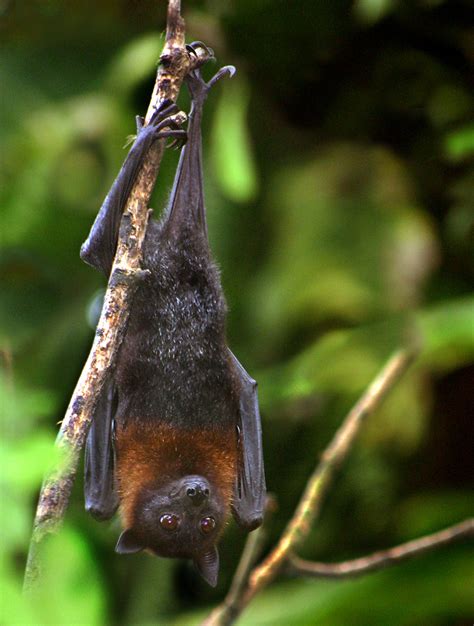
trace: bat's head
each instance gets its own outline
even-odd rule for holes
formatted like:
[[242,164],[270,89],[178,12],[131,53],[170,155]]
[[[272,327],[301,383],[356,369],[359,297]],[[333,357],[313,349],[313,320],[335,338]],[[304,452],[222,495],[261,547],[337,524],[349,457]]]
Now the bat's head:
[[190,475],[171,481],[160,487],[143,489],[136,500],[133,513],[133,524],[122,532],[115,549],[119,553],[132,553],[147,549],[159,556],[189,558],[193,560],[203,578],[212,586],[216,586],[219,566],[219,559],[216,544],[224,526],[227,515],[227,507],[218,490],[212,486],[206,478],[198,475]]

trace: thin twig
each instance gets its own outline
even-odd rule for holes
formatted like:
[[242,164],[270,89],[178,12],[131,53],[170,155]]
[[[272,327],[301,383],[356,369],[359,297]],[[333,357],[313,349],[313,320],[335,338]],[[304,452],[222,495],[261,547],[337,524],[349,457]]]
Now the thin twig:
[[200,626],[223,626],[227,624],[232,624],[234,620],[240,612],[240,608],[250,572],[255,563],[259,553],[263,545],[264,535],[263,526],[249,534],[229,591],[225,598],[204,620]]
[[[126,326],[130,304],[136,286],[142,255],[142,247],[147,225],[149,199],[152,193],[164,150],[164,141],[156,141],[150,150],[131,193],[123,217],[115,259],[93,345],[72,397],[59,431],[56,444],[62,453],[62,460],[45,479],[40,493],[25,573],[24,590],[30,590],[38,581],[40,574],[40,560],[38,551],[43,540],[48,534],[57,531],[65,515],[76,473],[78,462],[96,402],[104,385],[106,377],[112,366]],[[205,52],[200,50],[191,58],[185,47],[184,22],[180,14],[180,0],[169,0],[166,38],[154,90],[146,117],[146,122],[164,99],[176,100],[183,79],[192,66],[201,62],[199,55]]]
[[330,444],[323,453],[321,461],[310,478],[296,511],[275,548],[265,560],[251,575],[246,599],[247,601],[275,577],[291,550],[295,550],[306,536],[320,511],[322,502],[336,471],[351,449],[366,417],[375,411],[387,394],[393,387],[412,362],[414,355],[412,351],[402,350],[391,357],[388,362],[347,416]]
[[238,616],[258,592],[267,586],[283,568],[293,551],[304,540],[320,511],[323,499],[334,476],[337,469],[353,447],[356,437],[366,417],[377,409],[387,394],[395,385],[411,364],[415,356],[415,350],[404,349],[394,354],[349,413],[324,452],[320,462],[310,478],[293,517],[288,524],[278,543],[261,565],[254,569],[249,578],[248,587],[241,592],[230,610],[225,608],[225,603],[213,610],[214,621],[204,622],[208,626],[230,626]]
[[471,518],[435,533],[413,540],[389,549],[378,551],[370,555],[351,560],[335,563],[327,563],[308,561],[292,555],[285,566],[285,573],[295,576],[331,578],[342,578],[359,576],[397,564],[405,560],[456,542],[465,538],[474,537],[474,518]]

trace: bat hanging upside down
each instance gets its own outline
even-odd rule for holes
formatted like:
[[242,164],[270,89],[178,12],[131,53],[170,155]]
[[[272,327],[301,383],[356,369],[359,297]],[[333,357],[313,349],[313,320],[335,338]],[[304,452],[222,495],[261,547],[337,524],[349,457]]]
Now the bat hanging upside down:
[[[160,221],[149,220],[145,239],[142,268],[147,271],[134,296],[126,333],[113,371],[96,406],[86,444],[85,471],[85,508],[98,520],[110,519],[119,506],[124,528],[115,550],[123,554],[146,550],[163,557],[191,558],[204,579],[215,587],[220,563],[216,545],[231,511],[239,525],[250,531],[262,523],[265,489],[260,420],[256,384],[226,345],[225,327],[226,307],[218,272],[209,249],[203,191],[201,152],[201,122],[203,105],[209,90],[221,77],[235,71],[231,66],[223,68],[206,84],[197,68],[185,78],[192,100],[186,143],[182,150],[169,203]],[[139,171],[153,142],[169,136],[177,138],[184,134],[167,119],[178,107],[165,101],[145,128],[139,121],[137,137],[97,217],[88,238],[81,248],[81,258],[108,276],[111,271],[122,213]],[[187,47],[191,54],[200,43]]]

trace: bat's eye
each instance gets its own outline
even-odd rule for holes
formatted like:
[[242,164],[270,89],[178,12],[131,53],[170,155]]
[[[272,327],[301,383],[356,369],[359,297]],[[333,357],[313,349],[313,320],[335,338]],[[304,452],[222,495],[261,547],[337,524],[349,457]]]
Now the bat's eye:
[[179,525],[179,519],[176,515],[170,514],[165,514],[160,517],[160,524],[162,528],[168,531],[173,531],[177,529]]
[[200,525],[201,531],[206,534],[210,533],[215,527],[216,525],[215,519],[212,517],[206,517],[201,520]]

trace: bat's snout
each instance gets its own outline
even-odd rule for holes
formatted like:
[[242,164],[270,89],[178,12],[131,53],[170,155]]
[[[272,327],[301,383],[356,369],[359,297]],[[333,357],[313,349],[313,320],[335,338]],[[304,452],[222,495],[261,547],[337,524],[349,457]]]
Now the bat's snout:
[[205,501],[209,499],[210,493],[209,484],[204,480],[194,480],[186,483],[185,488],[185,493],[187,497],[189,497],[193,504],[197,506],[201,504]]

